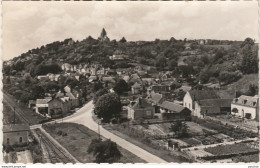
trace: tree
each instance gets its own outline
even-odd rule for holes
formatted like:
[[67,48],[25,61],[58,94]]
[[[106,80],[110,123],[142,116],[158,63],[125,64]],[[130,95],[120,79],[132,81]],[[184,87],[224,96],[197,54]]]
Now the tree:
[[117,94],[113,93],[109,93],[104,95],[103,95],[99,98],[95,104],[94,112],[98,117],[99,118],[103,118],[104,123],[105,122],[109,122],[112,118],[119,118],[119,117],[121,110],[122,107],[119,96]]
[[176,134],[178,138],[187,137],[188,135],[188,128],[186,124],[187,123],[185,123],[181,121],[176,121],[175,123],[171,124],[170,128],[169,129]]
[[174,60],[170,60],[168,63],[168,67],[170,71],[171,69],[171,71],[175,69],[177,66],[177,62]]
[[253,84],[251,84],[250,83],[249,88],[246,94],[249,96],[254,96],[258,94],[258,86]]
[[116,82],[116,83],[113,89],[118,95],[120,95],[124,92],[128,90],[128,84],[124,81],[126,80],[120,79]]
[[243,55],[241,65],[241,69],[244,74],[257,73],[259,68],[258,67],[258,53],[257,55],[258,50],[253,48],[254,44],[254,41],[252,39],[248,38],[247,37],[241,45]]
[[94,105],[96,102],[97,102],[98,98],[102,96],[103,95],[108,93],[107,89],[101,88],[103,89],[99,89],[95,94],[93,100]]
[[155,61],[155,66],[156,66],[158,70],[164,70],[167,64],[167,61],[165,57],[163,56],[158,56]]
[[99,81],[97,82],[95,82],[93,87],[93,91],[96,92],[101,89],[103,88],[103,86],[101,82]]
[[95,157],[95,162],[98,163],[113,163],[118,161],[122,156],[121,152],[118,150],[117,145],[116,143],[111,141],[110,139],[103,141],[100,139],[93,139],[88,149],[88,153],[92,153]]
[[43,64],[39,64],[39,65],[35,67],[34,74],[37,75],[45,75],[49,73],[53,73],[55,74],[61,72],[62,70],[60,66],[58,64],[54,63],[55,64],[46,64],[48,65]]
[[201,83],[204,84],[208,82],[210,77],[210,76],[209,72],[205,70],[206,71],[201,71],[199,76],[200,80]]
[[123,43],[127,42],[124,36],[119,42]]

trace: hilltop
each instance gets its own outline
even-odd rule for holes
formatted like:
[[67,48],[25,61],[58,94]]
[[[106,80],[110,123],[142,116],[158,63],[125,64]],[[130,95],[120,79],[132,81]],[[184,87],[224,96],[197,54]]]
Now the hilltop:
[[[252,39],[248,38],[243,41],[213,40],[208,39],[188,40],[176,40],[173,36],[168,40],[155,39],[154,41],[127,41],[124,37],[119,41],[108,39],[108,33],[103,29],[99,38],[95,39],[90,36],[80,41],[75,41],[69,38],[62,41],[58,41],[30,50],[11,60],[4,62],[3,74],[8,75],[18,75],[22,72],[26,72],[34,76],[38,66],[57,64],[60,66],[65,63],[76,65],[96,62],[105,67],[113,69],[129,67],[129,63],[137,63],[151,66],[155,66],[157,71],[172,71],[174,77],[182,77],[186,78],[191,76],[196,77],[201,84],[209,83],[219,83],[222,85],[226,85],[238,80],[245,74],[258,73],[257,56],[258,47]],[[112,58],[120,58],[120,61]]]

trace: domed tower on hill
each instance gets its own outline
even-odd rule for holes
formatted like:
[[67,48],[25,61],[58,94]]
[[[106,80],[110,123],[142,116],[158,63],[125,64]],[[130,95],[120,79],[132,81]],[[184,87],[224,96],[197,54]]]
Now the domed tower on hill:
[[107,34],[104,28],[103,27],[100,37],[98,39],[101,41],[109,41],[109,37],[108,39]]

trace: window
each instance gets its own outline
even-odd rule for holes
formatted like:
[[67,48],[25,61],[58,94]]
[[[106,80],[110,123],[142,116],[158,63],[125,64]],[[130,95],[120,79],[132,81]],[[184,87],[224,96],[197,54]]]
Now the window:
[[187,107],[186,101],[185,103],[185,107]]
[[190,102],[189,104],[189,109],[190,107]]
[[11,143],[10,142],[9,138],[7,138],[7,144]]
[[146,115],[149,116],[151,115],[151,111],[146,111]]
[[22,137],[20,137],[19,140],[20,143],[22,143]]
[[247,100],[244,100],[244,104],[248,103],[247,102]]
[[253,106],[256,106],[256,102],[253,102]]

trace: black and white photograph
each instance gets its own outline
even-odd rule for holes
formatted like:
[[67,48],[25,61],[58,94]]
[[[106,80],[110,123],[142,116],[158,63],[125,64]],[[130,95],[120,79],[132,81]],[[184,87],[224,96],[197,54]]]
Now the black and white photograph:
[[250,163],[254,165],[259,163],[259,14],[258,1],[116,1],[2,1],[2,33],[1,37],[2,81],[2,164],[42,164],[115,163],[130,164],[145,163],[165,164],[169,163],[182,164],[228,164]]

